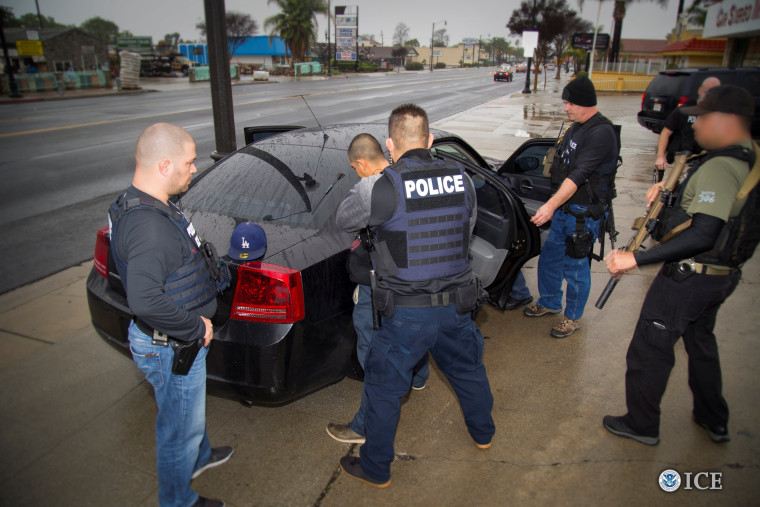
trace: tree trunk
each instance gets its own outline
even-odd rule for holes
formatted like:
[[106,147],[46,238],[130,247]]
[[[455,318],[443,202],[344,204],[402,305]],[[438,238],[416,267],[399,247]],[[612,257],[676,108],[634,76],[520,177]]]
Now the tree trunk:
[[623,20],[626,13],[626,0],[616,0],[613,12],[614,26],[613,39],[608,61],[611,63],[615,62],[619,54]]

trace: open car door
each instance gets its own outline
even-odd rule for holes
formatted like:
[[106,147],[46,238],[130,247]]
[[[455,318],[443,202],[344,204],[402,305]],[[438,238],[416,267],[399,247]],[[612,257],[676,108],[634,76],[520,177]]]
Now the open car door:
[[510,183],[517,194],[523,201],[530,216],[534,215],[537,209],[551,197],[552,193],[550,179],[543,175],[543,164],[547,151],[558,142],[556,138],[537,138],[526,141],[509,157],[496,172]]
[[445,150],[437,149],[436,156],[443,158],[451,158],[463,164],[472,180],[475,187],[477,198],[477,220],[470,246],[470,265],[489,294],[491,303],[501,309],[505,306],[515,279],[519,271],[528,260],[541,252],[539,230],[529,221],[529,217],[521,200],[498,175],[488,168],[481,167],[471,161],[449,153]]

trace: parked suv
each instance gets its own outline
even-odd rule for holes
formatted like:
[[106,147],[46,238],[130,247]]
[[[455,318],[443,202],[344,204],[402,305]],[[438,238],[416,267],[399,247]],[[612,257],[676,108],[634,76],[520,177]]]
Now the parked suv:
[[715,76],[724,84],[734,84],[745,88],[751,93],[755,100],[755,114],[752,126],[752,132],[753,138],[760,138],[760,68],[754,67],[728,68],[722,67],[696,69],[692,68],[676,69],[660,72],[648,86],[642,97],[641,111],[637,114],[639,124],[656,133],[660,133],[663,127],[665,119],[675,108],[683,104],[688,100],[697,98],[697,91],[702,82],[708,77]]

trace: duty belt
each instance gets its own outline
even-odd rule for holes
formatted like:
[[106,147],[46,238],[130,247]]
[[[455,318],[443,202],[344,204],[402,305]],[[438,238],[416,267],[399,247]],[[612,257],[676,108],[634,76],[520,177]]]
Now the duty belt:
[[714,276],[729,275],[738,271],[737,269],[727,267],[722,269],[695,262],[693,259],[688,259],[676,263],[681,269],[690,271],[698,274]]
[[152,338],[152,344],[157,345],[168,347],[169,346],[168,339],[167,335],[162,334],[137,317],[135,316],[134,321],[136,325],[141,331],[147,335]]
[[410,295],[400,295],[394,294],[393,299],[395,306],[410,308],[424,308],[440,306],[448,306],[456,303],[456,290],[453,291],[430,294]]

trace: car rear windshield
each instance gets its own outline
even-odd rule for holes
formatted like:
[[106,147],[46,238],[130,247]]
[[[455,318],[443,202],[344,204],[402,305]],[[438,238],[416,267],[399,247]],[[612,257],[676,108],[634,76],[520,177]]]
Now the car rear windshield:
[[666,96],[677,97],[681,95],[685,84],[689,78],[689,74],[658,74],[649,85],[647,88],[646,93],[651,96]]
[[195,211],[204,211],[255,222],[273,221],[295,225],[320,227],[347,193],[358,177],[347,161],[346,151],[308,146],[298,146],[278,144],[249,145],[208,171],[181,199],[183,207]]

